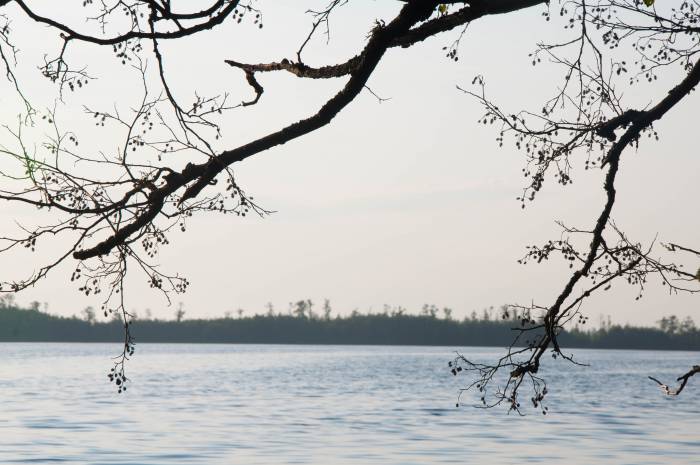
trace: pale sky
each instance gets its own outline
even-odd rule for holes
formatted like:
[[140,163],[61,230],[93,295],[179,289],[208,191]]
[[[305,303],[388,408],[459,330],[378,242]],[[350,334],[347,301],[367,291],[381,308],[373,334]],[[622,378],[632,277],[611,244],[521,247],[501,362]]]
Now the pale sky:
[[[329,126],[286,145],[255,156],[235,166],[238,182],[264,207],[277,212],[267,218],[201,215],[192,219],[186,233],[174,232],[160,258],[163,268],[185,274],[192,283],[186,295],[171,297],[184,303],[188,318],[221,316],[227,311],[263,312],[268,301],[285,313],[289,302],[309,297],[319,305],[327,297],[336,312],[381,310],[384,304],[401,305],[416,313],[424,303],[451,307],[458,318],[485,307],[513,303],[551,305],[569,276],[561,261],[525,266],[516,264],[528,244],[540,244],[561,234],[555,220],[584,229],[591,228],[603,204],[602,173],[585,171],[579,159],[572,186],[563,187],[550,180],[535,202],[522,211],[516,198],[526,184],[521,172],[525,157],[510,144],[498,149],[496,129],[476,124],[482,112],[477,102],[455,88],[469,86],[475,74],[485,75],[489,95],[513,112],[526,107],[537,110],[562,78],[555,67],[531,67],[529,55],[538,40],[550,41],[567,37],[560,23],[542,20],[543,6],[524,12],[482,19],[470,25],[461,43],[459,63],[448,60],[442,48],[457,38],[460,31],[446,33],[411,48],[389,51],[369,82],[372,90],[389,101],[381,102],[365,91]],[[657,238],[697,247],[700,228],[698,210],[700,162],[696,135],[700,97],[696,91],[658,123],[660,142],[644,141],[639,151],[629,150],[623,154],[613,218],[633,239],[646,244]],[[177,94],[185,101],[195,94],[229,92],[233,101],[250,98],[251,92],[241,72],[224,65],[223,59],[256,62],[293,58],[311,23],[305,11],[324,2],[260,2],[265,28],[232,22],[191,42],[164,45],[168,70]],[[279,72],[258,77],[266,92],[257,106],[232,111],[225,119],[219,149],[231,148],[311,114],[342,86],[345,80],[305,81]],[[89,71],[98,78],[81,95],[70,95],[58,107],[59,123],[74,128],[84,146],[113,151],[121,141],[119,136],[95,129],[89,117],[82,115],[82,105],[134,107],[140,98],[137,76],[117,64],[106,47],[78,46],[69,57],[89,64]],[[699,296],[671,296],[656,282],[650,282],[643,300],[635,302],[636,289],[620,284],[586,302],[584,311],[594,323],[602,313],[621,323],[652,324],[666,314],[691,315],[698,321]],[[376,17],[390,18],[400,2],[352,1],[331,19],[331,43],[318,40],[308,46],[305,59],[311,65],[339,62],[358,52]],[[57,49],[56,31],[27,24],[15,14],[14,27],[21,52],[18,59],[35,106],[53,106],[50,85],[36,75],[41,56]],[[19,302],[48,302],[50,312],[69,316],[89,305],[99,307],[99,299],[83,296],[69,283],[72,261],[37,286],[17,296]],[[143,315],[148,307],[156,317],[171,318],[175,310],[145,284],[145,277],[134,273],[129,282],[127,307]],[[17,255],[0,260],[0,277],[10,280],[27,267],[36,267],[42,255]],[[670,78],[652,86],[626,90],[626,97],[645,106],[676,84]],[[12,125],[18,108],[7,83],[3,82],[0,118]],[[16,220],[32,222],[36,213],[0,203],[7,232]]]

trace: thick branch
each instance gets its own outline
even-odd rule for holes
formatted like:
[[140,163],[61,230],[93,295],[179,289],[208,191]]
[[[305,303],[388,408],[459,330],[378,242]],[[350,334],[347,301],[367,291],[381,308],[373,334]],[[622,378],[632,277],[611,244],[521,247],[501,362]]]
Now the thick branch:
[[360,54],[343,63],[316,68],[308,66],[302,63],[293,62],[285,59],[279,62],[256,64],[246,64],[231,60],[225,60],[226,63],[247,72],[263,72],[278,71],[282,70],[287,71],[299,77],[306,78],[319,79],[336,78],[351,74],[359,67],[363,59],[362,54]]
[[[419,25],[392,39],[388,47],[409,47],[428,38],[487,15],[500,14],[527,8],[539,4],[546,3],[545,0],[488,0],[490,1],[475,2],[453,13],[434,18]],[[356,70],[363,60],[362,54],[353,57],[342,63],[320,67],[312,67],[300,62],[295,62],[285,59],[279,62],[275,62],[256,64],[248,64],[230,60],[224,60],[228,64],[244,71],[259,72],[286,71],[301,78],[324,79],[341,77],[350,74]]]
[[195,181],[184,193],[180,202],[197,196],[202,189],[211,183],[216,176],[227,166],[273,147],[280,145],[320,128],[326,125],[362,91],[369,77],[394,39],[407,31],[415,24],[428,18],[439,2],[434,1],[410,3],[404,6],[398,16],[389,24],[375,28],[369,41],[362,54],[362,62],[353,73],[343,89],[321,107],[319,111],[311,117],[292,124],[276,132],[233,150],[227,151],[203,164],[197,165],[189,164],[181,174],[167,176],[165,185],[151,194],[152,204],[131,222],[104,241],[91,248],[74,252],[74,258],[81,260],[109,253],[113,248],[122,243],[130,236],[154,220],[160,211],[167,197],[190,182]]
[[511,374],[515,377],[519,376],[526,372],[537,372],[539,365],[539,360],[551,343],[558,349],[556,341],[555,328],[562,305],[571,294],[575,286],[582,277],[587,275],[592,267],[603,239],[602,235],[606,225],[609,221],[616,194],[614,183],[619,166],[619,161],[622,151],[630,144],[639,138],[641,132],[661,117],[693,90],[700,81],[700,61],[698,61],[681,83],[669,91],[666,97],[649,110],[638,112],[632,120],[631,125],[622,136],[611,148],[606,156],[605,163],[609,164],[609,169],[605,180],[604,189],[606,193],[606,202],[592,233],[593,236],[586,259],[582,267],[573,273],[563,290],[545,316],[545,325],[547,330],[538,345],[538,349],[527,364],[519,367]]
[[539,4],[548,3],[544,0],[483,0],[481,1],[469,2],[469,5],[462,8],[455,12],[432,19],[409,31],[405,34],[394,41],[391,46],[408,47],[435,35],[439,33],[447,31],[483,16],[507,13],[531,7]]

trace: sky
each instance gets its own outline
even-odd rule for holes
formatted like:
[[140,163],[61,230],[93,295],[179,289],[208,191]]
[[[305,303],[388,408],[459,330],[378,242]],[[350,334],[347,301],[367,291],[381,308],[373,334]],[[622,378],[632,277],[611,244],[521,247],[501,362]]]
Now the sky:
[[[528,55],[538,42],[568,38],[560,22],[542,20],[543,6],[521,12],[479,20],[470,25],[460,43],[458,63],[446,58],[444,48],[458,38],[460,30],[442,34],[409,49],[390,49],[371,78],[368,86],[385,101],[365,91],[325,128],[233,166],[239,183],[260,205],[276,212],[265,219],[204,214],[191,219],[186,233],[174,232],[159,258],[163,270],[180,272],[193,283],[185,295],[171,295],[174,305],[182,301],[188,318],[218,317],[241,308],[247,315],[264,312],[267,303],[286,313],[289,302],[309,298],[319,306],[326,297],[336,313],[383,310],[384,305],[402,306],[416,313],[425,303],[452,308],[457,319],[488,307],[511,303],[551,305],[569,276],[561,261],[525,266],[517,264],[528,246],[559,238],[558,220],[583,229],[592,227],[603,204],[602,171],[585,171],[580,159],[570,187],[548,182],[536,201],[523,210],[517,200],[526,182],[522,174],[525,157],[510,144],[499,149],[496,130],[476,123],[482,111],[477,102],[455,87],[469,87],[475,74],[485,76],[488,94],[506,108],[538,108],[560,82],[561,74],[554,66],[531,67]],[[635,240],[647,244],[655,239],[696,246],[700,224],[697,205],[700,167],[696,140],[698,92],[677,106],[656,126],[662,140],[645,143],[623,155],[613,219]],[[264,26],[231,22],[194,40],[163,45],[166,67],[176,94],[185,101],[195,94],[229,92],[232,99],[250,99],[251,92],[241,72],[224,65],[223,59],[256,62],[293,58],[312,21],[306,10],[323,2],[260,2]],[[71,49],[69,59],[85,62],[96,79],[81,95],[69,95],[57,105],[59,123],[74,130],[87,150],[115,150],[120,136],[95,127],[81,105],[127,110],[140,100],[138,77],[121,66],[106,48],[88,45]],[[231,148],[311,114],[341,87],[345,80],[302,80],[280,72],[258,77],[266,91],[259,104],[225,115],[219,149]],[[620,284],[586,302],[583,310],[595,325],[601,315],[609,315],[614,322],[650,325],[667,314],[698,317],[698,295],[672,295],[656,282],[650,282],[642,300],[636,302],[637,289]],[[376,18],[391,18],[400,2],[351,1],[331,18],[330,42],[319,38],[308,45],[304,59],[312,66],[340,62],[360,51]],[[37,106],[52,106],[56,88],[38,76],[36,65],[59,45],[54,31],[25,22],[15,9],[10,11],[20,50],[18,72]],[[88,305],[99,307],[100,300],[80,294],[68,280],[75,264],[70,262],[41,283],[17,296],[18,302],[47,302],[50,313],[72,316]],[[133,275],[128,280],[127,307],[143,316],[147,308],[154,317],[173,318],[176,307],[146,286],[144,275]],[[7,280],[38,265],[41,254],[21,254],[0,259],[0,278]],[[628,90],[626,97],[644,106],[676,84],[669,80]],[[18,222],[39,221],[38,213],[0,203],[6,232]],[[7,125],[15,121],[18,106],[7,83],[3,83],[0,116]],[[83,28],[81,1],[74,7],[52,12],[45,2],[30,2]],[[57,252],[47,244],[41,253]],[[12,144],[5,132],[0,143]]]

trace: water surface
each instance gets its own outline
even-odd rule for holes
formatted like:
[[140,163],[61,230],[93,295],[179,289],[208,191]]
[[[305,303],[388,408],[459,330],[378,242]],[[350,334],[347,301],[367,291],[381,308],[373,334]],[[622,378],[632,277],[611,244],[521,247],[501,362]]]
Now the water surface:
[[[544,375],[549,380],[549,414],[545,417],[537,409],[523,409],[527,416],[507,415],[505,409],[484,410],[471,407],[478,396],[465,396],[462,408],[454,405],[463,379],[453,377],[446,367],[454,352],[442,347],[313,346],[141,344],[128,367],[131,380],[127,392],[119,395],[107,379],[110,357],[119,348],[112,344],[14,344],[0,344],[0,463],[161,464],[441,464],[448,463],[473,464],[553,463],[582,464],[693,464],[700,458],[700,379],[693,379],[679,398],[664,397],[647,374],[669,381],[700,360],[700,353],[636,351],[576,350],[577,359],[590,363],[591,367],[578,367],[561,360],[547,360]],[[469,348],[460,350],[479,360],[493,359],[500,351],[492,348]]]

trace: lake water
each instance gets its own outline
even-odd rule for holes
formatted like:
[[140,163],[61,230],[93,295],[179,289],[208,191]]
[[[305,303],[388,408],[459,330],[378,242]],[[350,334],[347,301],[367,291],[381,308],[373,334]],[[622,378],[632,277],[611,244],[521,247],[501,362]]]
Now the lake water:
[[[119,395],[106,377],[111,357],[119,348],[113,344],[0,344],[0,463],[161,464],[440,464],[444,463],[479,464],[547,463],[554,464],[691,464],[700,462],[700,379],[693,379],[679,398],[664,397],[647,374],[669,381],[700,361],[700,353],[678,352],[575,350],[579,359],[592,365],[578,368],[564,361],[548,359],[549,415],[527,408],[525,418],[507,414],[506,409],[482,410],[468,406],[476,397],[465,396],[463,408],[454,406],[462,380],[449,374],[446,362],[454,356],[450,348],[438,347],[195,345],[140,344],[128,368],[131,381],[127,392]],[[491,348],[468,348],[461,351],[477,359],[489,360],[501,352]]]

